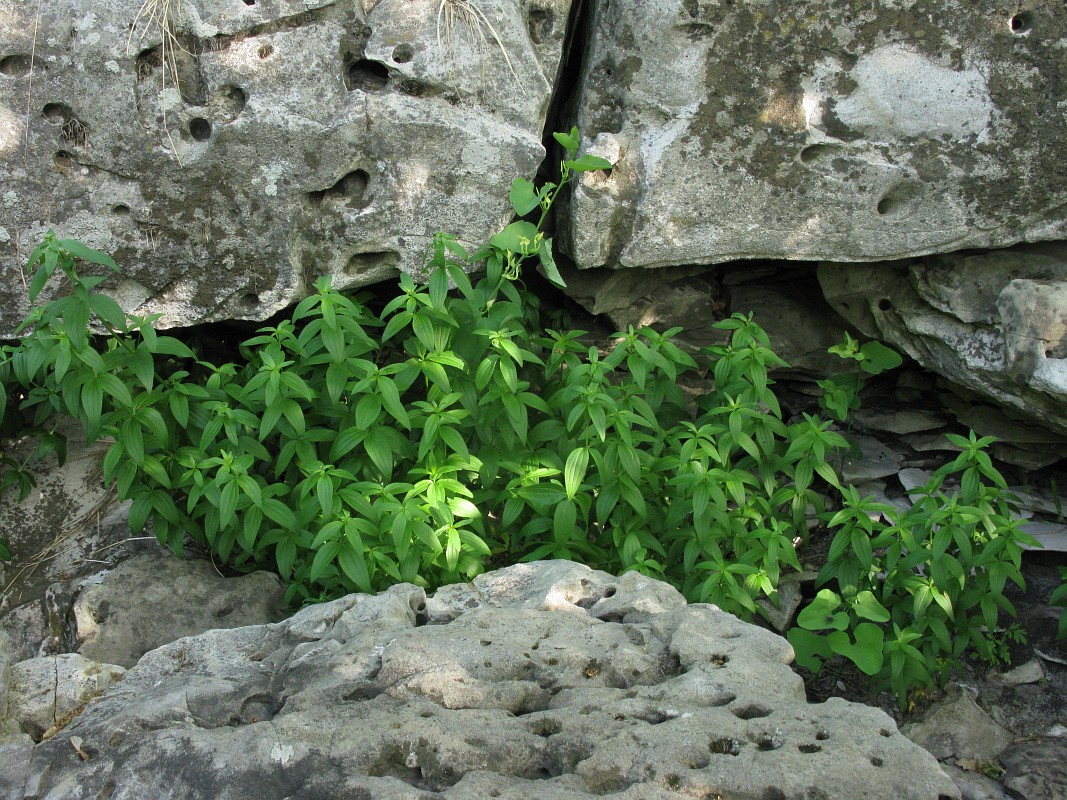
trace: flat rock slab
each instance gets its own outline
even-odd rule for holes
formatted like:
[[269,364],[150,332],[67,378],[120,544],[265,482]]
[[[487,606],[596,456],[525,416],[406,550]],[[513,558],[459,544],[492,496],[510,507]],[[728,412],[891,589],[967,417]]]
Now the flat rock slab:
[[163,552],[151,552],[128,560],[82,590],[74,601],[73,611],[80,654],[97,661],[131,666],[146,652],[185,636],[196,635],[212,629],[226,629],[272,622],[280,618],[285,589],[276,574],[263,572],[228,578],[221,575],[206,561],[185,561]]
[[707,605],[688,605],[671,588],[638,576],[616,578],[567,561],[519,565],[484,576],[472,585],[444,588],[430,603],[420,588],[401,584],[377,596],[355,595],[306,609],[282,623],[201,634],[153,650],[62,732],[35,747],[17,775],[0,773],[0,794],[12,798],[212,798],[481,798],[666,798],[682,796],[844,800],[867,798],[959,799],[957,788],[928,753],[904,738],[883,711],[837,699],[808,705],[801,680],[788,666],[794,655],[786,640]]
[[1067,13],[1062,4],[1022,6],[983,0],[924,0],[899,4],[864,0],[813,0],[803,3],[617,0],[596,6],[578,101],[579,126],[590,136],[603,135],[590,149],[616,163],[612,173],[583,176],[570,209],[568,248],[579,267],[654,267],[760,258],[865,261],[1060,238],[1065,234],[1063,169],[1067,119],[1057,108],[1064,98],[1060,44],[1067,28]]

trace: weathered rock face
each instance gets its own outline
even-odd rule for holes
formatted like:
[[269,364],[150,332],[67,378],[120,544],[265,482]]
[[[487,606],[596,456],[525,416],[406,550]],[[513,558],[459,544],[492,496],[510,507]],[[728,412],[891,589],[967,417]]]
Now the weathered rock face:
[[893,2],[818,0],[801,4],[747,0],[677,0],[660,3],[619,0],[598,4],[579,99],[578,125],[590,136],[601,134],[591,150],[616,162],[611,175],[589,174],[575,193],[569,216],[569,250],[580,267],[624,267],[711,263],[755,257],[864,261],[1058,238],[1065,234],[1067,118],[1062,112],[1062,40],[1067,30],[1067,11],[1061,4],[1023,5],[1005,0]]
[[171,1],[168,28],[140,10],[141,0],[79,0],[41,5],[15,0],[0,11],[0,334],[10,334],[27,308],[19,270],[47,227],[114,254],[124,274],[113,290],[127,309],[163,313],[162,325],[231,318],[262,319],[305,294],[318,276],[332,275],[336,286],[362,285],[420,268],[431,235],[441,229],[478,243],[509,218],[507,192],[513,177],[532,174],[543,157],[542,128],[558,65],[571,0],[403,0],[276,0],[221,4],[208,0]]
[[305,610],[283,623],[206,633],[153,650],[61,732],[35,746],[26,738],[0,747],[7,768],[0,772],[0,793],[9,798],[145,798],[348,797],[394,799],[500,797],[557,800],[604,796],[637,800],[683,796],[958,799],[959,793],[929,754],[903,737],[882,711],[835,699],[819,705],[806,704],[801,679],[787,667],[793,653],[785,640],[706,605],[688,605],[674,589],[634,574],[617,578],[568,562],[520,565],[481,576],[471,585],[447,587],[429,599],[413,585],[399,585],[377,596],[356,595]]
[[1067,433],[1067,246],[1056,244],[1026,246],[983,254],[945,254],[898,264],[845,265],[828,263],[818,269],[824,295],[834,308],[867,336],[875,336],[897,347],[922,365],[981,395],[1062,433]]

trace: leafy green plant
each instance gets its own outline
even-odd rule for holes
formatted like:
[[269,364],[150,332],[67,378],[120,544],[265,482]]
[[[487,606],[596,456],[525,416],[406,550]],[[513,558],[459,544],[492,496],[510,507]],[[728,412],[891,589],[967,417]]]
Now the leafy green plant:
[[1054,590],[1050,599],[1050,604],[1064,607],[1064,611],[1060,611],[1057,638],[1062,639],[1067,638],[1067,567],[1060,567],[1059,570],[1061,581],[1061,585]]
[[843,359],[856,361],[859,368],[853,371],[837,374],[816,382],[823,391],[819,404],[837,420],[843,422],[847,421],[850,413],[859,408],[859,396],[868,376],[874,376],[899,366],[902,362],[901,356],[892,349],[877,341],[872,341],[861,344],[846,332],[842,343],[831,347],[827,350]]
[[[972,431],[968,438],[949,433],[948,439],[962,450],[955,460],[938,470],[926,485],[916,490],[917,499],[906,512],[859,496],[852,486],[845,490],[843,507],[827,521],[830,528],[837,530],[817,582],[837,587],[820,591],[820,598],[800,615],[799,626],[788,633],[799,663],[815,670],[833,653],[844,655],[869,674],[879,676],[904,702],[910,688],[942,680],[968,650],[993,663],[999,659],[998,635],[1001,612],[1014,616],[1014,608],[1002,592],[1008,579],[1021,588],[1024,584],[1020,569],[1023,546],[1037,543],[1021,530],[1016,500],[984,450],[994,441],[992,437],[977,438]],[[888,622],[891,629],[884,638],[871,629],[872,622]],[[948,493],[941,489],[950,476],[959,480],[959,488]]]
[[[962,453],[933,477],[907,512],[880,505],[841,484],[832,463],[847,442],[830,421],[810,415],[785,419],[770,374],[783,363],[752,316],[735,315],[716,324],[730,341],[689,354],[673,341],[680,330],[626,329],[600,349],[581,331],[542,327],[539,301],[522,285],[521,272],[532,264],[562,285],[544,226],[551,206],[576,173],[609,167],[601,158],[580,155],[577,129],[554,136],[565,151],[558,182],[514,181],[509,197],[518,219],[475,249],[443,233],[434,237],[423,284],[401,275],[396,296],[376,305],[367,294],[341,294],[323,277],[284,321],[258,329],[233,363],[213,364],[95,290],[106,276],[82,274],[83,264],[117,270],[109,256],[49,234],[31,257],[31,302],[52,284],[54,296],[26,318],[23,339],[0,350],[0,425],[34,434],[36,453],[64,454],[58,421],[74,417],[89,437],[109,441],[103,475],[131,505],[130,524],[135,531],[150,523],[158,539],[180,553],[189,540],[235,570],[274,569],[287,581],[287,601],[293,606],[406,581],[430,587],[470,578],[493,566],[550,557],[574,559],[616,573],[632,569],[674,583],[692,601],[712,602],[747,619],[761,612],[760,597],[774,601],[783,572],[800,570],[797,550],[818,518],[835,532],[818,593],[789,635],[800,662],[817,670],[828,657],[843,656],[902,696],[944,675],[969,648],[990,660],[998,658],[999,614],[1014,612],[1002,593],[1006,580],[1021,584],[1019,558],[1022,542],[1011,496],[984,451],[991,439],[954,438]],[[826,407],[843,417],[856,405],[863,374],[877,374],[900,358],[884,347],[845,340],[841,354],[861,364],[860,378],[827,386]],[[28,461],[0,460],[4,485],[30,490]],[[713,377],[711,390],[692,398],[680,387],[699,374]],[[947,479],[959,481],[959,490],[942,491]]]

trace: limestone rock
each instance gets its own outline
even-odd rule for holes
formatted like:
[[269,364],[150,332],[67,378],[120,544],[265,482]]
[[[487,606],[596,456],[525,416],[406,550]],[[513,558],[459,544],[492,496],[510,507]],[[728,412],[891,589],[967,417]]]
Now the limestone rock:
[[[879,338],[936,373],[1007,410],[1018,420],[1014,425],[1000,412],[998,420],[988,420],[988,411],[973,411],[996,428],[989,430],[1021,447],[1029,440],[1035,448],[1049,445],[1048,433],[1037,429],[1027,435],[1019,422],[1067,435],[1067,278],[1067,251],[1062,244],[1026,246],[992,253],[941,255],[902,263],[861,265],[822,264],[818,275],[829,304],[866,336]],[[978,430],[982,421],[969,423]]]
[[34,658],[14,664],[11,668],[7,715],[21,726],[22,730],[37,738],[48,735],[63,727],[92,700],[100,695],[113,683],[121,679],[125,671],[121,666],[94,662],[73,653],[58,656]]
[[1024,800],[1060,800],[1067,795],[1067,743],[1059,739],[1041,742],[1026,743],[1013,746],[1003,753],[1000,760],[1006,771],[1002,779],[1012,796]]
[[125,562],[82,590],[73,605],[79,651],[87,657],[131,667],[145,652],[185,636],[195,635],[211,629],[263,624],[279,618],[284,590],[279,578],[272,573],[258,572],[233,578],[223,578],[208,562],[179,560],[168,553],[144,553]]
[[148,6],[169,13],[164,27],[152,13],[138,14],[143,0],[65,0],[40,7],[6,3],[0,39],[0,335],[10,334],[27,309],[21,267],[47,228],[113,254],[124,275],[106,285],[127,310],[162,313],[162,326],[232,318],[261,320],[306,294],[318,276],[331,275],[335,286],[359,286],[419,270],[433,234],[442,229],[478,244],[510,218],[508,191],[513,178],[532,175],[543,158],[542,130],[559,63],[571,0],[348,2],[322,0],[227,3],[193,0]]
[[[65,729],[35,747],[21,777],[0,773],[0,795],[13,798],[158,798],[334,797],[414,798],[528,797],[569,800],[605,795],[627,800],[696,796],[807,798],[959,798],[959,793],[931,756],[898,733],[891,719],[879,710],[834,699],[822,704],[806,704],[801,679],[787,667],[793,653],[786,640],[706,605],[686,605],[672,589],[640,576],[617,578],[568,562],[520,565],[485,575],[472,585],[443,588],[430,602],[420,588],[402,584],[375,596],[357,595],[309,608],[278,624],[204,633],[153,650]],[[72,756],[74,736],[87,761]]]
[[981,763],[993,760],[1012,743],[1011,732],[999,725],[976,704],[973,692],[952,683],[947,698],[939,703],[919,722],[904,725],[902,731],[908,738],[924,747],[937,758],[974,759]]
[[677,0],[667,3],[621,0],[597,5],[578,101],[578,125],[593,138],[589,150],[615,161],[612,173],[583,177],[569,209],[567,247],[579,267],[651,267],[756,258],[867,261],[1060,238],[1065,234],[1063,166],[1067,119],[1058,109],[1065,96],[1056,81],[1062,63],[1058,45],[1067,30],[1067,10],[1059,5],[1021,7],[957,0],[889,4],[871,0],[768,4],[759,0]]
[[[59,467],[53,454],[43,460],[30,462],[36,485],[24,501],[19,503],[16,489],[7,490],[0,505],[0,536],[9,542],[13,555],[11,562],[0,562],[0,615],[43,597],[50,585],[86,577],[138,550],[145,542],[132,541],[128,523],[128,503],[119,503],[114,490],[103,487],[100,465],[108,445],[98,442],[85,447],[83,432],[73,425],[59,430],[69,438],[66,463]],[[29,456],[28,447],[36,446],[36,442],[3,443],[7,455],[21,460]],[[20,637],[13,628],[8,632]]]

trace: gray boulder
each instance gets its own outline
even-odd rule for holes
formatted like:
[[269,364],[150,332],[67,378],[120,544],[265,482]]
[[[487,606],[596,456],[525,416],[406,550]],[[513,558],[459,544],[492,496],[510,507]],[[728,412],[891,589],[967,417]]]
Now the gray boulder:
[[141,0],[67,0],[41,5],[7,4],[0,42],[0,335],[9,335],[27,309],[21,267],[47,228],[113,254],[123,270],[122,279],[107,285],[127,310],[162,313],[161,326],[222,319],[263,319],[307,293],[318,276],[331,275],[335,286],[363,285],[420,269],[432,235],[442,229],[479,244],[512,214],[506,197],[513,177],[531,175],[544,156],[541,136],[569,12],[570,0],[364,2],[324,0],[219,3],[209,0],[143,4]]
[[430,600],[415,586],[401,584],[377,596],[355,595],[303,610],[283,623],[200,634],[153,650],[66,728],[38,745],[15,773],[0,772],[0,793],[11,798],[282,798],[405,798],[540,797],[549,800],[608,797],[631,799],[688,796],[784,798],[959,798],[959,793],[929,754],[903,737],[883,711],[835,699],[819,705],[806,704],[801,679],[787,666],[793,654],[786,640],[706,605],[687,605],[675,591],[640,576],[617,578],[568,562],[517,565],[482,577],[472,585],[445,588]]
[[[1062,243],[1030,246],[983,254],[948,254],[896,264],[847,265],[826,263],[819,268],[819,278],[828,302],[866,336],[880,338],[936,373],[1034,423],[1067,435],[1067,250]],[[1011,442],[1049,444],[1048,432],[1032,429],[1028,436],[1007,432],[1002,428],[992,432]],[[965,420],[982,433],[981,420]]]
[[185,561],[160,551],[137,556],[123,563],[80,591],[73,603],[72,612],[79,652],[89,658],[130,667],[146,652],[186,636],[193,636],[212,629],[225,629],[273,622],[281,616],[284,588],[277,574],[262,572],[228,578],[221,575],[206,561]]
[[1005,6],[988,0],[927,0],[913,3],[831,0],[769,4],[760,0],[678,0],[657,3],[619,0],[597,4],[578,99],[578,125],[592,138],[588,149],[615,162],[613,172],[583,177],[567,216],[567,247],[579,267],[653,267],[758,258],[864,261],[1062,238],[1067,230],[1062,208],[1067,195],[1062,173],[1067,141],[1059,46],[1067,28],[1067,11],[1060,5]]

